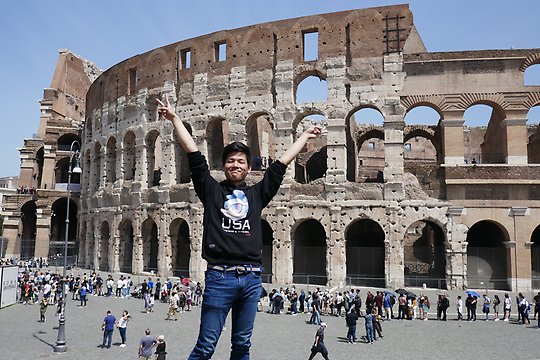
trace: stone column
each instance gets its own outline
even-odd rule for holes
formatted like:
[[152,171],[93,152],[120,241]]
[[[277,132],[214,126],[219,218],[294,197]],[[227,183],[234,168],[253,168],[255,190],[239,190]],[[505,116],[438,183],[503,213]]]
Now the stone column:
[[400,209],[396,206],[388,206],[386,209],[386,219],[385,233],[387,237],[385,240],[385,264],[386,286],[392,288],[404,287],[404,263],[403,234],[398,228],[398,224],[401,224],[398,214]]
[[136,169],[134,181],[140,184],[140,188],[144,189],[148,188],[148,169],[147,148],[145,144],[145,139],[143,138],[137,137],[135,141],[135,155]]
[[343,288],[346,284],[346,246],[343,230],[346,227],[342,223],[340,214],[342,208],[339,206],[330,207],[330,232],[328,236],[329,240],[327,248],[327,260],[328,287],[336,287]]
[[[190,236],[191,245],[190,260],[190,275],[193,279],[202,280],[204,279],[204,273],[206,269],[206,261],[202,257],[202,251],[203,225],[202,227],[203,219],[203,210],[197,202],[196,204],[191,206],[189,220],[190,228],[192,232],[192,236]],[[193,195],[194,191],[192,191]]]
[[36,224],[36,230],[35,253],[35,257],[49,257],[50,232],[50,212],[48,217],[42,216],[38,213]]
[[[403,113],[399,112],[403,110],[398,104],[394,104],[392,99],[391,101],[387,99],[387,105],[392,104],[392,106],[386,106],[388,112],[385,116],[384,129],[385,138],[384,142],[385,148],[384,189],[384,196],[385,200],[402,200],[404,197],[404,191],[402,179],[404,172],[403,147],[403,132],[404,126]],[[395,115],[390,113],[396,113]]]
[[116,173],[116,180],[113,186],[114,187],[120,187],[124,180],[124,145],[123,138],[120,142],[117,138],[116,155],[116,165],[115,169]]
[[530,243],[530,239],[528,236],[527,216],[530,214],[530,210],[526,207],[512,207],[510,213],[513,218],[514,226],[514,234],[510,234],[516,246],[510,247],[511,258],[510,260],[513,283],[511,288],[513,292],[528,292],[532,291],[532,267]]
[[44,159],[42,176],[41,181],[41,189],[54,189],[55,183],[55,176],[56,158],[56,154],[52,152],[51,145],[44,145]]
[[466,236],[468,229],[461,221],[461,217],[464,213],[464,207],[450,207],[447,212],[448,220],[446,228],[446,236],[447,240],[446,247],[446,275],[447,289],[452,290],[464,289],[466,286],[466,260],[467,256],[466,247],[462,245],[466,243]]
[[526,114],[522,114],[513,112],[507,112],[507,117],[502,124],[505,129],[506,137],[506,157],[505,159],[507,164],[512,164],[527,165],[528,161],[527,151],[528,135],[526,125]]
[[112,244],[112,251],[111,272],[115,273],[120,271],[120,242],[121,240],[119,232],[119,224],[122,219],[122,213],[115,213],[112,220],[110,227],[110,237]]
[[162,148],[163,152],[162,161],[162,169],[161,173],[160,186],[168,185],[172,185],[176,184],[176,164],[177,160],[176,155],[174,150],[174,146],[172,134],[167,135],[162,137]]
[[170,223],[170,219],[168,215],[168,209],[162,207],[162,211],[160,211],[160,216],[158,225],[158,275],[165,277],[169,276],[172,269],[171,259],[170,240],[168,229]]
[[346,142],[344,137],[345,129],[344,122],[345,114],[338,114],[342,115],[340,118],[328,119],[328,123],[327,128],[328,132],[327,139],[327,162],[326,183],[342,183],[346,182],[347,156]]
[[441,121],[442,135],[442,148],[444,159],[444,164],[449,165],[459,165],[464,164],[465,160],[464,134],[463,132],[464,118],[463,120],[464,111],[460,110],[455,110],[451,111],[443,111],[443,120]]
[[276,222],[275,235],[273,247],[273,252],[274,256],[273,263],[273,282],[281,284],[288,284],[293,282],[293,251],[292,246],[294,245],[292,242],[290,230],[291,229],[290,218],[287,214],[288,209],[285,207],[278,207],[275,209],[276,213],[276,219],[284,220]]

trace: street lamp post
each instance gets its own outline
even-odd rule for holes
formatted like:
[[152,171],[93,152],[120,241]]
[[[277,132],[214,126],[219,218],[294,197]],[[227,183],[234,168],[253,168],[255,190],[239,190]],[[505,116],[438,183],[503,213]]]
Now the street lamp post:
[[[66,217],[65,224],[64,250],[63,259],[63,276],[59,283],[62,287],[61,304],[61,311],[59,319],[59,323],[58,334],[56,344],[54,347],[54,352],[60,353],[67,351],[65,336],[65,307],[66,303],[65,284],[67,265],[67,254],[69,231],[70,203],[70,197],[71,191],[70,187],[71,183],[71,177],[72,173],[82,173],[79,162],[79,155],[80,143],[77,141],[73,141],[70,148],[70,156],[68,172],[67,195]],[[74,168],[72,168],[74,159],[76,163]],[[74,149],[75,145],[79,145],[75,151]]]

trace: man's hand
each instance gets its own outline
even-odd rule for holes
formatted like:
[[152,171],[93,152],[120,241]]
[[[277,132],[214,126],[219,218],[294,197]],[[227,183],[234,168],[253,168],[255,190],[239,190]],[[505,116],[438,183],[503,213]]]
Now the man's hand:
[[306,131],[303,133],[307,135],[309,139],[316,138],[318,137],[327,135],[328,131],[323,127],[319,125],[316,125],[306,130]]
[[165,104],[157,98],[156,100],[159,106],[158,107],[158,113],[162,115],[167,119],[169,120],[173,120],[176,114],[175,113],[174,108],[170,105],[167,94],[165,100],[166,100]]

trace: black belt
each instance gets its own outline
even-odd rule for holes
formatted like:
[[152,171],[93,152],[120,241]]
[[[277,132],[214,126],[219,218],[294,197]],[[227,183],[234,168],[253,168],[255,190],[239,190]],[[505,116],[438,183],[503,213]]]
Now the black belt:
[[209,269],[217,270],[222,271],[234,271],[238,273],[239,274],[251,272],[262,272],[262,267],[258,266],[244,265],[229,266],[223,265],[224,266],[216,265],[210,265],[210,264],[206,267]]

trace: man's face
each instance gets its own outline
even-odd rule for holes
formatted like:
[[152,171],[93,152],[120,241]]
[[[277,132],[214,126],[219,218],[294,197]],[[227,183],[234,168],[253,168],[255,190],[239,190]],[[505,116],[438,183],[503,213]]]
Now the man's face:
[[227,179],[234,185],[238,185],[242,183],[250,172],[251,168],[248,163],[247,158],[245,153],[241,152],[231,152],[228,156],[223,167],[223,170]]

